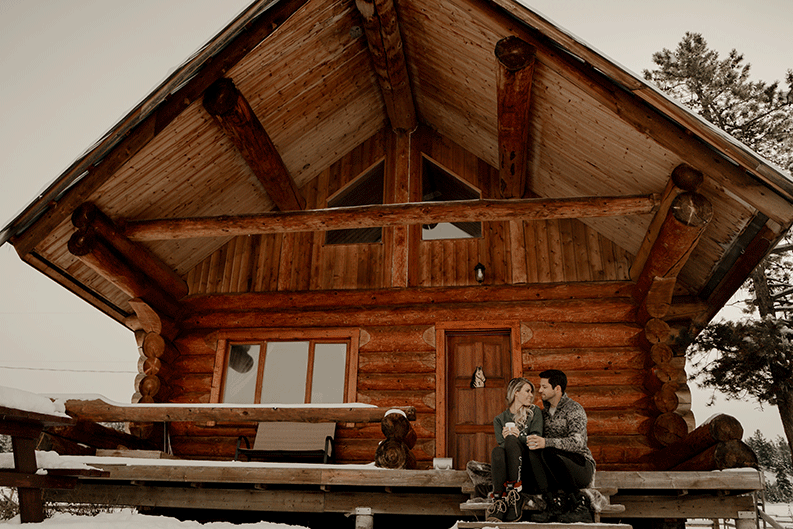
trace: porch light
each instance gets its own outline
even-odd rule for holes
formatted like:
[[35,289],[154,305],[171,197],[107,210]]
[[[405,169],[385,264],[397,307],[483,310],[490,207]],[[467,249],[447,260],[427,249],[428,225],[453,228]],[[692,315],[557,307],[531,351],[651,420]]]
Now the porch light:
[[482,283],[484,281],[485,275],[484,277],[485,267],[480,263],[478,263],[474,268],[474,270],[475,278],[478,283]]

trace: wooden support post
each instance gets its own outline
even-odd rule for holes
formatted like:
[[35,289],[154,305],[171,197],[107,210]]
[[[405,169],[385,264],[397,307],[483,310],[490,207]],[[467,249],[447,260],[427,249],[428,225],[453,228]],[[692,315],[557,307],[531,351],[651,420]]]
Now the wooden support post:
[[111,249],[105,241],[92,230],[80,230],[72,235],[67,244],[69,252],[130,297],[143,299],[173,319],[180,314],[180,307],[174,298],[169,294],[161,289],[142,272],[121,259]]
[[511,36],[498,41],[495,51],[498,62],[498,125],[500,193],[501,198],[523,198],[527,190],[527,180],[529,132],[530,125],[529,114],[536,51],[535,47],[515,36]]
[[416,112],[406,64],[396,11],[393,0],[356,0],[356,5],[363,18],[368,45],[392,128],[396,132],[411,132],[417,127]]
[[113,221],[108,217],[93,203],[87,202],[77,208],[72,215],[72,224],[79,230],[87,231],[92,230],[104,239],[130,263],[146,275],[176,300],[180,299],[188,294],[188,287],[185,281],[169,267],[142,245],[138,243],[131,241],[121,234]]
[[278,209],[282,211],[304,209],[305,202],[274,144],[248,102],[236,87],[231,79],[221,78],[214,82],[206,91],[203,101],[205,109],[213,116],[224,132],[235,145]]
[[[37,438],[39,433],[37,430],[35,438],[31,436],[12,436],[12,443],[15,468],[16,472],[23,473],[27,475],[35,475],[37,471],[37,465],[35,453],[35,447]],[[37,523],[44,521],[43,498],[41,488],[34,488],[18,487],[18,494],[21,523]]]

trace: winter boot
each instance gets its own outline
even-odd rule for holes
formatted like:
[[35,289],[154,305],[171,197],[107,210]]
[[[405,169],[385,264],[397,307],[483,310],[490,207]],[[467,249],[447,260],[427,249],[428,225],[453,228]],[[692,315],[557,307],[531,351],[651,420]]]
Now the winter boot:
[[506,498],[499,495],[495,495],[493,501],[493,502],[488,505],[485,511],[486,520],[484,521],[491,523],[503,522],[508,509],[508,506]]
[[562,492],[552,493],[545,492],[542,496],[545,504],[545,508],[543,511],[531,514],[529,518],[531,522],[540,523],[549,523],[558,521],[558,517],[566,510],[566,496]]
[[580,491],[578,492],[569,494],[568,510],[558,517],[558,521],[562,523],[594,523],[588,496]]
[[502,521],[509,522],[514,522],[519,521],[522,516],[524,499],[521,494],[522,487],[519,481],[518,483],[506,483],[506,495],[507,511]]

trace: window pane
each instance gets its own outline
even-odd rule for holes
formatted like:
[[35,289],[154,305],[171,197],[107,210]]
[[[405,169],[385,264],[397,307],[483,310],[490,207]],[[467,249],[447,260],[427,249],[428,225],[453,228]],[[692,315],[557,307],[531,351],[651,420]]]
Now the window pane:
[[223,401],[233,403],[250,404],[254,403],[257,377],[260,345],[232,344],[229,352]]
[[345,377],[347,344],[341,343],[316,343],[315,348],[311,403],[342,403],[344,399],[344,381]]
[[273,403],[292,404],[305,402],[306,380],[308,361],[309,342],[268,342],[266,350],[261,400],[262,403]]

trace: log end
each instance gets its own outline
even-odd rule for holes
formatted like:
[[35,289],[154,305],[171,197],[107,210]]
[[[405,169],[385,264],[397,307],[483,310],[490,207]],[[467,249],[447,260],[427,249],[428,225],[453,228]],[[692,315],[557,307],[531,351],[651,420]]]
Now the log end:
[[533,65],[536,55],[536,48],[532,45],[515,36],[509,36],[499,41],[496,46],[495,50],[495,54],[499,62],[509,71],[517,71]]

